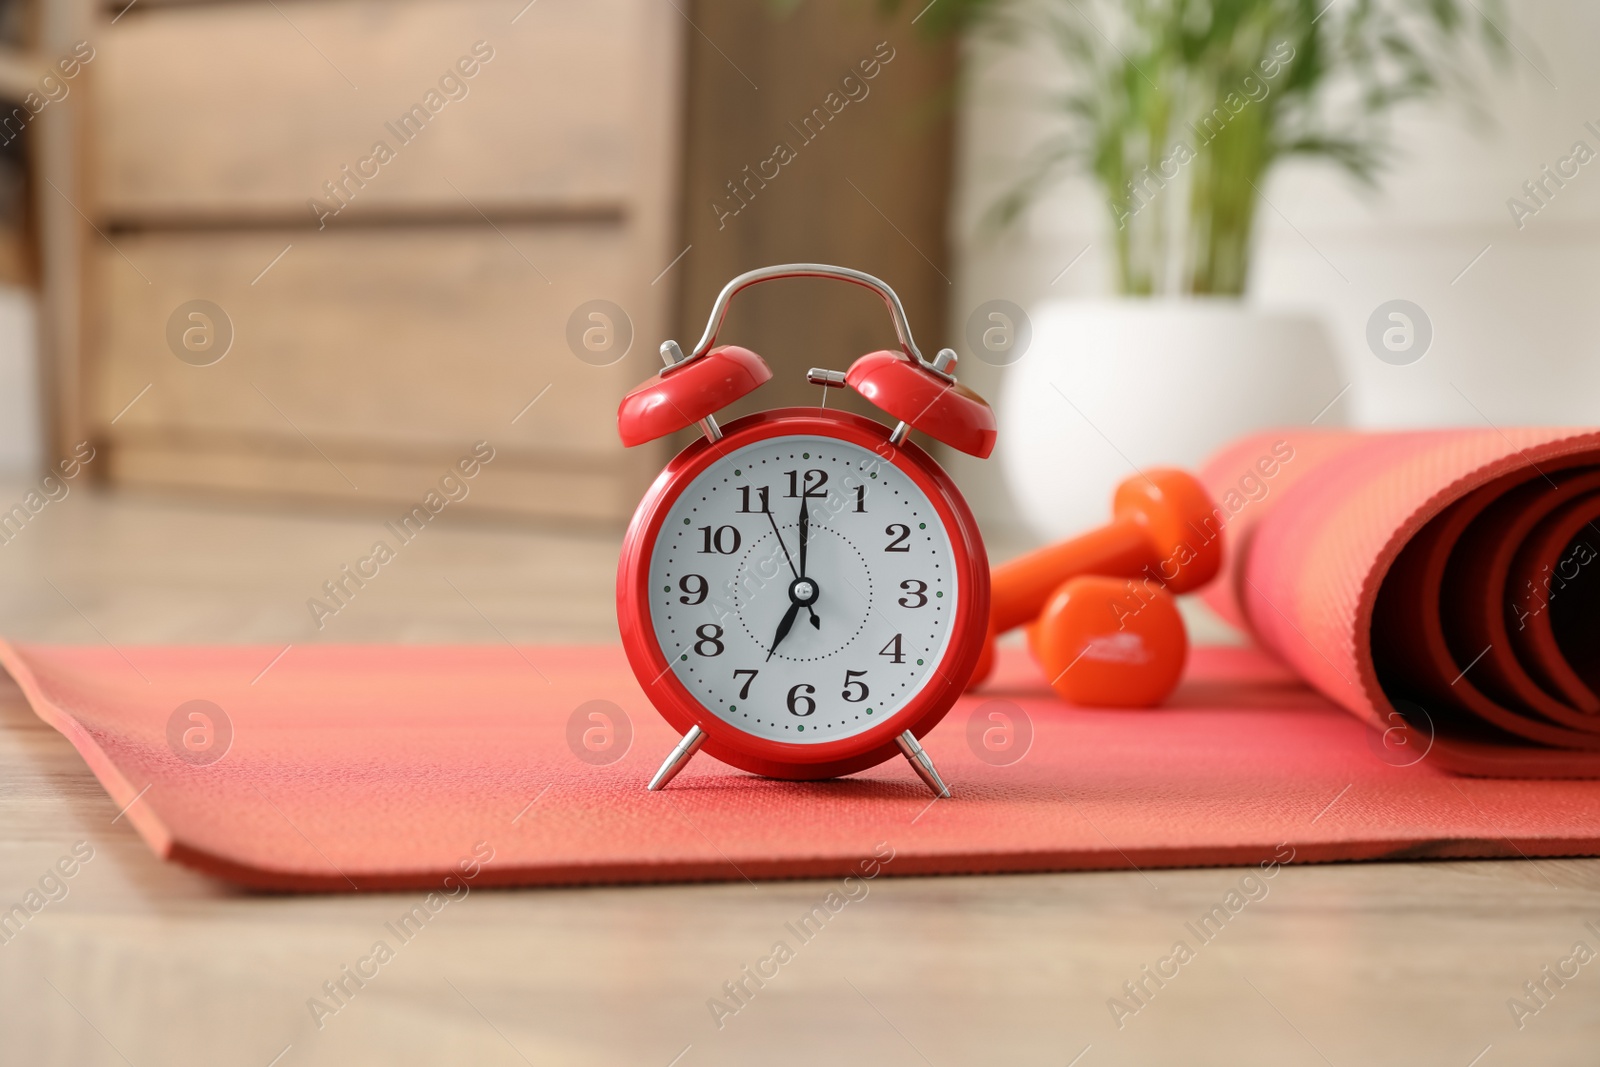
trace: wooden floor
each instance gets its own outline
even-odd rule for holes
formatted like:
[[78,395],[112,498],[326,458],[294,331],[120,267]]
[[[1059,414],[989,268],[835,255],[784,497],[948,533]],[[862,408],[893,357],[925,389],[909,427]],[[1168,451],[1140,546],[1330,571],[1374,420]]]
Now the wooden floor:
[[[1435,1064],[1450,1067],[1600,1063],[1600,958],[1586,964],[1519,1027],[1506,1003],[1583,944],[1600,951],[1599,861],[1384,864],[1285,868],[1255,904],[1118,1025],[1107,1005],[1239,879],[1237,870],[878,880],[719,1026],[707,1006],[830,888],[827,882],[476,892],[450,906],[319,1027],[307,1005],[415,902],[409,894],[308,898],[249,896],[154,859],[64,740],[33,717],[10,682],[0,680],[0,909],[19,901],[80,841],[95,850],[50,904],[0,950],[0,1063],[94,1065],[508,1064],[1044,1064]],[[366,552],[382,519],[305,517],[290,509],[219,510],[152,498],[106,498],[75,488],[0,549],[0,634],[65,642],[518,641],[611,639],[615,536],[537,533],[445,514],[318,634],[304,603],[339,566]]]

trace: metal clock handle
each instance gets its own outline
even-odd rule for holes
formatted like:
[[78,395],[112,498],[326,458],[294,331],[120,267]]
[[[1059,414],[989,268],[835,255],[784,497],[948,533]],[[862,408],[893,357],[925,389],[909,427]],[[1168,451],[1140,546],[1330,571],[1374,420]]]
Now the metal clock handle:
[[931,369],[935,366],[923,358],[913,339],[909,322],[899,298],[890,286],[877,277],[849,268],[826,264],[804,263],[774,265],[749,271],[736,277],[727,283],[716,298],[704,332],[692,351],[686,357],[676,341],[667,341],[661,347],[663,359],[669,368],[701,357],[713,347],[732,297],[744,289],[762,282],[786,278],[814,277],[841,280],[873,290],[882,298],[891,315],[902,351],[920,365]]

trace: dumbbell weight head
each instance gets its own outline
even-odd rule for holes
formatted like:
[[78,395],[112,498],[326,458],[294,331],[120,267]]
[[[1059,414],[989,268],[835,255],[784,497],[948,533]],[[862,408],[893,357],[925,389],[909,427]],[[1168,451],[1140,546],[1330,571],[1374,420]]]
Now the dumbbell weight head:
[[1066,700],[1079,706],[1145,708],[1162,704],[1180,681],[1187,656],[1188,640],[1174,598],[1163,589],[1117,578],[1082,576],[1065,581],[1052,595],[1033,630],[1030,643],[1053,689]]
[[1210,495],[1194,476],[1174,468],[1157,468],[1127,479],[1116,488],[1112,509],[1117,519],[1135,522],[1144,530],[1155,558],[1144,566],[1145,575],[1160,581],[1171,593],[1187,593],[1209,582],[1219,572],[1223,558],[1219,519]]

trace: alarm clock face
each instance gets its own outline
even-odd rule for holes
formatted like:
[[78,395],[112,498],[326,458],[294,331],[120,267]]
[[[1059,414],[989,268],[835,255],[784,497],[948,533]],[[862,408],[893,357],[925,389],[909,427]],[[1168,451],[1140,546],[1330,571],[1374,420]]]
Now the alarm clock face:
[[683,487],[668,511],[648,561],[650,618],[668,668],[703,708],[744,733],[788,744],[822,744],[869,730],[902,709],[931,679],[951,640],[958,595],[952,540],[931,501],[906,473],[869,448],[823,435],[770,437],[728,452]]

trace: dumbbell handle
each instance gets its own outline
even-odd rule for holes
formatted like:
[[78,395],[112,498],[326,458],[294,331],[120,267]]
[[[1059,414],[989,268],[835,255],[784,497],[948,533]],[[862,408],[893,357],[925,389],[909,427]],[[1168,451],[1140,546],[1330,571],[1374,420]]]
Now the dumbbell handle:
[[1063,580],[1080,575],[1132,576],[1156,561],[1156,552],[1142,524],[1132,518],[1119,518],[1071,539],[1041,548],[993,569],[991,588],[991,623],[995,635],[1035,620]]

